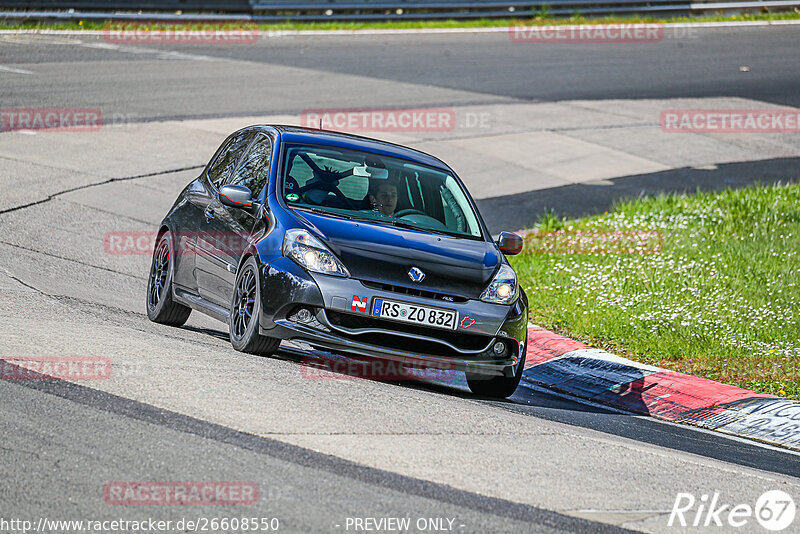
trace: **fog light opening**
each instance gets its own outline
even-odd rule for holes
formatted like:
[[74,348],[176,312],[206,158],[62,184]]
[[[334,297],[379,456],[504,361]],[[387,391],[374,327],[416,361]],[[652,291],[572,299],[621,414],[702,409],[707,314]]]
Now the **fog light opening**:
[[505,343],[499,341],[494,344],[493,348],[493,352],[498,356],[502,356],[506,351],[506,347]]
[[297,322],[303,323],[307,323],[311,321],[313,317],[311,311],[306,308],[302,308],[296,313],[296,318]]

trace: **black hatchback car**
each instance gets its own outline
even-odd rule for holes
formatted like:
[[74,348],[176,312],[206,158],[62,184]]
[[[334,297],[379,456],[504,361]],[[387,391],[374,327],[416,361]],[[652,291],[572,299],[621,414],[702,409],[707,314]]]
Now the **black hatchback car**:
[[147,316],[154,322],[176,326],[183,324],[193,309],[228,323],[231,343],[236,350],[267,355],[277,350],[281,340],[295,340],[327,351],[393,360],[414,368],[451,368],[465,371],[469,387],[477,394],[507,398],[516,390],[525,363],[528,301],[504,255],[520,253],[522,238],[505,232],[494,242],[473,201],[456,174],[444,162],[424,153],[387,142],[338,133],[287,126],[252,126],[236,132],[226,139],[199,177],[184,189],[159,227],[147,290]]

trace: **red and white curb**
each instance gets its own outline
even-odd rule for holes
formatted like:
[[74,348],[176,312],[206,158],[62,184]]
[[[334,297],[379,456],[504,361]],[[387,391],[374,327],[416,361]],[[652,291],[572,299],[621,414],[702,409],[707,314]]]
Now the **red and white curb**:
[[528,326],[528,344],[523,381],[555,391],[615,408],[678,423],[684,423],[800,451],[800,402],[748,390],[702,378],[641,364],[573,340],[533,325]]

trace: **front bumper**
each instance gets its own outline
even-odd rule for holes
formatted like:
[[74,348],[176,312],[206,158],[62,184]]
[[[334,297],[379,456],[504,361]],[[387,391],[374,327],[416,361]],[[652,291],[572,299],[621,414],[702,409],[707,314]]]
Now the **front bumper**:
[[[523,293],[513,305],[496,305],[468,299],[463,302],[451,302],[380,289],[380,284],[352,279],[308,273],[285,256],[262,268],[262,311],[259,320],[259,331],[263,335],[284,340],[300,341],[319,349],[397,361],[416,367],[457,370],[491,376],[513,376],[524,361],[527,325],[527,301]],[[375,298],[386,299],[424,306],[457,310],[459,320],[456,330],[445,330],[372,318],[368,313]],[[499,355],[493,349],[499,341],[506,347]],[[297,313],[304,308],[310,313]]]

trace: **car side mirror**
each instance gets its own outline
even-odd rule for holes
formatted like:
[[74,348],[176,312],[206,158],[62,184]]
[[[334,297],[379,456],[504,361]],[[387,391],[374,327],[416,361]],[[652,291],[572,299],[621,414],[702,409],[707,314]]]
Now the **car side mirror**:
[[252,213],[256,208],[256,203],[252,196],[250,189],[244,186],[236,185],[225,185],[220,188],[218,195],[219,201],[224,205],[229,207],[243,209]]
[[509,232],[501,232],[497,244],[501,251],[506,255],[517,255],[523,250],[523,238],[516,234]]

